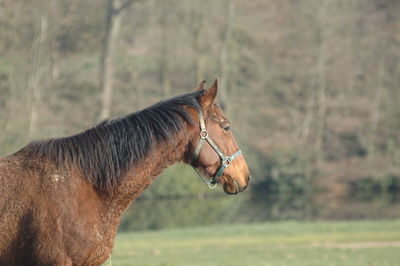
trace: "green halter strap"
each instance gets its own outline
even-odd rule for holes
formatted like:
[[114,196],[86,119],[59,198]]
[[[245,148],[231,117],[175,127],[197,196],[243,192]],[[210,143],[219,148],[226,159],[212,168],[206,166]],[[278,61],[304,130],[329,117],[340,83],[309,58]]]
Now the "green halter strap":
[[[198,174],[201,178],[210,188],[214,189],[219,181],[220,178],[225,170],[235,158],[242,154],[240,149],[230,156],[225,156],[225,155],[214,141],[209,136],[208,132],[206,128],[203,115],[201,110],[199,110],[200,132],[200,138],[197,146],[192,156],[192,165]],[[200,153],[205,142],[206,142],[211,146],[221,159],[221,165],[214,177],[208,181],[202,177],[197,168],[193,166],[198,160]]]

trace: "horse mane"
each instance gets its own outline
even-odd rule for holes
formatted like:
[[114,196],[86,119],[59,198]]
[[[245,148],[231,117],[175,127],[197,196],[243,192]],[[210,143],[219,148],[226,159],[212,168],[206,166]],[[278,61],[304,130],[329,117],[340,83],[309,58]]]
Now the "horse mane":
[[124,175],[132,164],[144,158],[156,144],[164,144],[175,141],[176,134],[185,128],[185,122],[193,125],[193,118],[185,107],[200,110],[199,98],[205,91],[196,91],[163,101],[142,110],[119,118],[107,120],[81,133],[72,136],[32,142],[20,150],[32,158],[49,159],[59,167],[71,164],[81,171],[91,184],[101,189],[111,189],[118,185]]

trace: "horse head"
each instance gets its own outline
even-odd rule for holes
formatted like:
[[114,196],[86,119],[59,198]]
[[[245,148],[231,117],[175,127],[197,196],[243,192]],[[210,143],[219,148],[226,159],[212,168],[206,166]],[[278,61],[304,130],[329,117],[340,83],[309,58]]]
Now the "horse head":
[[198,115],[199,122],[197,133],[191,142],[191,165],[195,168],[206,183],[213,189],[218,183],[223,186],[225,192],[229,194],[236,194],[245,190],[247,187],[251,178],[249,170],[243,155],[237,144],[230,127],[230,122],[224,115],[221,109],[215,104],[215,100],[218,89],[218,79],[214,83],[210,88],[205,89],[206,82],[202,81],[196,90],[204,91],[199,98],[200,108]]

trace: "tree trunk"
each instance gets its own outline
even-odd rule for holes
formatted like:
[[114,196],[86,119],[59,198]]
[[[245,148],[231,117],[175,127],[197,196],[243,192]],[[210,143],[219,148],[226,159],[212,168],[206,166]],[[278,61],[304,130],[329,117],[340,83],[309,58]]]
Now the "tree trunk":
[[222,109],[223,109],[225,113],[229,113],[227,109],[229,105],[228,102],[229,88],[228,90],[229,84],[228,86],[230,75],[231,69],[229,59],[229,53],[230,45],[232,41],[233,37],[233,33],[235,17],[235,4],[234,0],[228,0],[228,15],[227,22],[224,39],[222,45],[220,55],[220,64],[221,72],[220,83],[222,87],[218,94],[219,95],[220,105]]
[[122,4],[120,0],[107,0],[108,4],[107,6],[105,26],[105,35],[103,41],[103,49],[101,57],[100,66],[100,85],[102,92],[102,107],[100,117],[100,121],[110,116],[111,112],[111,108],[113,91],[114,67],[115,48],[121,26],[121,22],[123,17],[126,12],[127,8],[132,4],[133,0],[128,0]]
[[196,82],[198,82],[205,79],[205,62],[203,49],[202,45],[202,41],[204,24],[204,9],[200,9],[194,8],[193,12],[194,15],[190,22],[193,39],[193,48],[195,55],[195,78]]
[[54,87],[55,83],[59,76],[58,58],[57,47],[56,34],[58,30],[56,18],[58,18],[59,15],[57,11],[57,2],[55,1],[51,1],[50,6],[50,13],[49,11],[50,17],[50,34],[49,38],[50,46],[50,70],[49,68],[50,74],[50,83],[51,87]]
[[119,0],[108,0],[105,29],[105,34],[103,42],[103,50],[101,58],[100,80],[100,84],[102,91],[102,108],[100,116],[100,121],[110,116],[110,112],[112,100],[112,88],[114,75],[114,64],[115,42],[120,28],[121,20],[120,16],[115,16],[114,14],[117,4],[119,4]]
[[165,97],[169,97],[171,93],[170,72],[170,62],[169,53],[170,55],[169,42],[168,21],[167,17],[168,15],[168,4],[163,4],[161,8],[162,8],[161,12],[162,12],[160,20],[161,34],[161,80],[162,90]]
[[32,65],[30,77],[28,83],[28,88],[30,89],[31,95],[30,116],[28,133],[30,137],[34,137],[37,132],[39,112],[39,108],[41,99],[41,88],[39,84],[41,80],[40,66],[43,60],[42,59],[43,53],[45,49],[45,44],[47,39],[48,27],[48,19],[47,15],[44,11],[40,16],[40,25],[39,32],[37,37],[34,41],[32,45]]
[[319,16],[319,33],[317,63],[317,70],[316,68],[317,76],[317,90],[318,114],[316,126],[316,139],[315,143],[316,161],[319,162],[321,158],[322,154],[323,142],[325,127],[326,113],[327,106],[326,95],[326,86],[327,88],[326,79],[326,48],[327,40],[326,42],[327,28],[326,21],[328,0],[322,0],[320,5]]
[[375,155],[376,151],[376,140],[379,139],[379,125],[381,118],[381,105],[383,94],[384,89],[385,71],[385,60],[383,56],[378,63],[377,71],[375,80],[372,81],[371,84],[375,85],[375,93],[372,104],[371,108],[370,135],[368,146],[368,159],[373,159]]
[[314,113],[315,97],[312,92],[310,96],[308,98],[306,105],[305,115],[304,119],[302,123],[301,134],[301,139],[302,151],[304,152],[307,150],[309,137],[312,125],[314,118]]

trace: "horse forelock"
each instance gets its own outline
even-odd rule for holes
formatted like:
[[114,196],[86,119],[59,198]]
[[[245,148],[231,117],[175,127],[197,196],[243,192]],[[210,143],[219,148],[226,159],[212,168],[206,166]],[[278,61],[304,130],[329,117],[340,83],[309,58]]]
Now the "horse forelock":
[[157,145],[162,145],[176,141],[176,134],[185,129],[185,122],[193,125],[193,119],[187,108],[199,110],[199,98],[203,91],[196,91],[163,101],[140,111],[119,118],[107,120],[81,133],[68,137],[32,142],[19,151],[32,158],[46,159],[55,163],[57,167],[67,167],[71,165],[79,169],[88,181],[100,189],[111,189],[118,185],[130,166],[144,158]]

